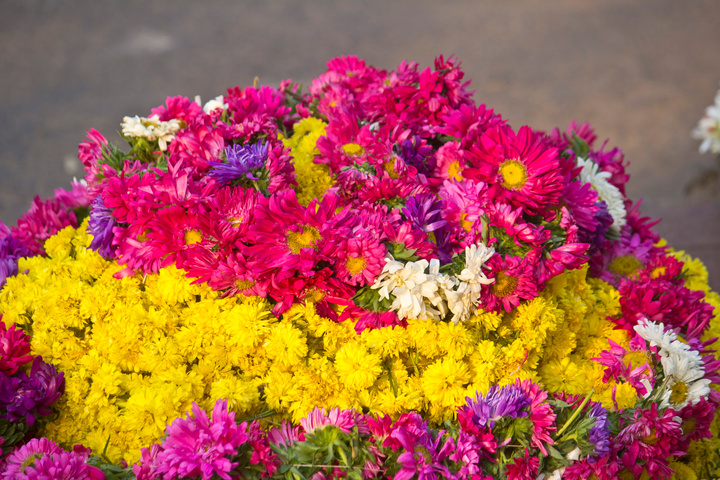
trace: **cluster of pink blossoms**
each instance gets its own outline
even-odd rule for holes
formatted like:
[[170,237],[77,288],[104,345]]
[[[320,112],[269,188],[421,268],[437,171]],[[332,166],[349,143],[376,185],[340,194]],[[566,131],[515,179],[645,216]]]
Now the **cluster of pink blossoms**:
[[[174,97],[152,111],[152,123],[176,121],[181,128],[162,145],[143,138],[126,137],[133,149],[125,154],[93,130],[79,149],[92,202],[90,230],[94,237],[93,248],[127,266],[123,274],[154,271],[173,263],[189,276],[229,295],[240,293],[271,298],[279,315],[295,302],[313,301],[321,314],[336,319],[353,319],[360,329],[400,323],[419,311],[433,318],[464,319],[479,305],[488,310],[512,310],[520,301],[535,298],[550,278],[591,261],[600,274],[613,266],[608,254],[609,238],[632,239],[639,235],[643,246],[654,238],[623,195],[626,176],[620,150],[593,149],[594,135],[586,124],[547,134],[524,126],[516,131],[490,109],[473,103],[457,61],[438,57],[433,68],[419,69],[415,63],[404,63],[391,72],[374,68],[352,56],[329,61],[329,70],[315,79],[305,95],[288,80],[278,88],[264,87],[230,88],[224,98],[205,108],[183,97]],[[315,163],[326,166],[335,183],[324,195],[305,206],[296,200],[293,160],[279,137],[291,133],[294,122],[312,116],[327,122],[325,133],[318,139]],[[391,291],[382,298],[370,289],[387,268],[388,260],[437,263],[439,271],[428,275],[425,298],[414,291],[415,301],[429,305],[401,315],[389,306],[400,293]],[[466,249],[481,244],[492,249],[469,281],[459,274],[469,266]],[[473,281],[490,286],[473,290]]]

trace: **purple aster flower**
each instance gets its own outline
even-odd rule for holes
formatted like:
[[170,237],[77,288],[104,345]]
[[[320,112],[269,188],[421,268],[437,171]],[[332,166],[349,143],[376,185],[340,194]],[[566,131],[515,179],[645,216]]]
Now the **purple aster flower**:
[[448,227],[447,221],[442,218],[442,202],[434,195],[430,193],[420,193],[408,198],[402,211],[406,218],[412,222],[412,226],[427,233],[430,241],[438,247],[438,254],[440,261],[444,264],[450,262],[452,258],[451,243],[451,231]]
[[[589,439],[595,446],[594,456],[601,457],[608,455],[610,452],[610,433],[607,415],[607,411],[600,403],[596,403],[591,409],[587,415],[591,418],[595,418],[595,424],[590,430],[588,435]],[[592,463],[595,459],[591,456],[588,460]]]
[[473,431],[486,427],[493,428],[496,422],[505,417],[517,418],[527,416],[527,412],[522,410],[531,404],[531,400],[525,392],[518,386],[512,385],[500,387],[496,385],[490,388],[486,396],[478,392],[475,401],[466,396],[467,404],[458,410],[458,419],[465,430]]
[[446,466],[440,463],[453,452],[455,446],[453,440],[449,437],[443,442],[444,431],[438,432],[434,440],[428,430],[421,435],[400,425],[391,433],[391,437],[398,441],[404,451],[398,456],[397,461],[403,468],[394,476],[394,480],[408,480],[415,477],[423,479],[451,478],[452,474]]
[[404,160],[407,164],[416,168],[419,173],[426,175],[431,175],[435,168],[436,161],[432,154],[432,146],[423,143],[420,137],[414,135],[413,138],[404,140],[401,145],[395,145],[394,150],[397,155]]
[[33,424],[37,415],[45,416],[52,413],[51,407],[64,392],[65,385],[64,380],[64,373],[58,373],[52,365],[45,363],[39,355],[33,362],[29,377],[24,371],[11,377],[4,374],[0,374],[0,406],[4,411],[2,417],[8,419],[12,422],[17,422],[24,419],[29,427]]
[[102,195],[98,195],[98,197],[93,201],[88,223],[88,233],[92,234],[93,238],[88,248],[98,251],[99,254],[106,258],[113,258],[115,248],[112,244],[113,238],[113,228],[116,224],[115,220],[112,214],[112,210],[105,205]]
[[208,162],[212,169],[208,174],[221,184],[225,185],[243,179],[248,179],[252,181],[257,181],[261,179],[255,176],[253,170],[264,168],[268,155],[268,150],[269,144],[262,145],[262,140],[258,140],[258,144],[238,145],[234,145],[225,149],[227,159],[227,163],[223,162]]
[[27,248],[25,244],[13,236],[10,230],[4,223],[0,222],[0,290],[5,286],[7,278],[17,275],[18,271],[18,262],[19,258],[33,255],[31,251]]

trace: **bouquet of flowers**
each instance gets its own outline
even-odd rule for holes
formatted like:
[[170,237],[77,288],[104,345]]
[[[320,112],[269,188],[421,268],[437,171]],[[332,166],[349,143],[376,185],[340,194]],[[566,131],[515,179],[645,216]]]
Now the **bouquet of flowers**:
[[391,72],[375,68],[354,56],[334,59],[305,92],[300,85],[234,87],[208,103],[173,96],[146,117],[124,117],[121,129],[126,146],[114,145],[93,129],[78,150],[87,177],[48,201],[38,200],[14,228],[0,227],[0,302],[2,479],[354,478],[553,479],[712,478],[720,476],[717,345],[720,297],[708,288],[707,273],[701,262],[668,247],[624,192],[628,177],[622,151],[600,144],[587,123],[547,133],[524,126],[516,130],[490,108],[474,102],[457,60],[440,57],[427,69],[405,61]]

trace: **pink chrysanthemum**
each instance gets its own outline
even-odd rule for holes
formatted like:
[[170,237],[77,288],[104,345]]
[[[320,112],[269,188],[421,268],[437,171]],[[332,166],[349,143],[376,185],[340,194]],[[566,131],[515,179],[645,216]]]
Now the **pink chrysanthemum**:
[[531,439],[531,445],[539,449],[544,455],[548,454],[544,444],[553,445],[554,441],[551,436],[557,429],[555,422],[556,416],[553,412],[551,405],[547,403],[548,393],[537,384],[530,380],[520,381],[519,379],[515,381],[515,386],[521,389],[531,401],[529,407],[529,417],[533,425],[533,431]]
[[464,176],[485,182],[490,186],[489,195],[498,198],[505,198],[511,205],[522,206],[529,214],[541,214],[548,208],[558,204],[564,187],[563,179],[558,170],[559,163],[557,150],[546,146],[541,136],[526,126],[521,128],[517,134],[510,128],[498,126],[487,130],[476,144],[468,150],[466,158],[470,165],[464,169]]
[[167,427],[167,436],[161,445],[162,451],[157,454],[157,472],[164,474],[164,478],[183,477],[200,477],[204,480],[210,480],[215,475],[225,480],[230,480],[229,472],[236,466],[237,462],[231,462],[230,458],[238,454],[238,447],[248,441],[247,423],[235,424],[235,413],[227,411],[227,401],[219,399],[214,408],[211,421],[204,411],[194,403],[192,407],[193,416],[188,415],[186,419],[179,418]]
[[203,110],[199,104],[185,97],[179,96],[166,98],[166,105],[161,105],[152,109],[150,114],[157,115],[160,121],[168,121],[172,119],[182,120],[185,124],[189,124],[195,120],[198,116],[203,114]]
[[80,454],[76,452],[72,452],[60,451],[60,452],[44,455],[36,459],[32,467],[27,467],[25,470],[26,477],[20,477],[30,480],[105,480],[105,475],[99,468],[86,464],[88,454]]
[[349,432],[356,424],[354,410],[342,410],[336,407],[332,408],[326,415],[324,406],[321,408],[315,407],[315,409],[306,416],[300,420],[302,426],[305,434],[309,434],[328,425],[337,427],[344,432]]
[[535,274],[534,265],[523,258],[507,255],[503,258],[500,254],[495,254],[486,264],[489,271],[488,278],[493,278],[495,282],[482,290],[480,304],[488,311],[498,311],[502,309],[509,312],[519,305],[521,300],[530,300],[538,296],[539,285]]
[[506,471],[508,480],[535,480],[537,476],[539,467],[539,458],[535,456],[531,456],[527,447],[525,450],[524,456],[514,458],[512,463],[508,463]]
[[53,455],[58,454],[63,451],[55,442],[45,437],[40,438],[34,438],[30,440],[25,444],[15,449],[5,460],[5,465],[2,473],[3,479],[12,480],[19,480],[27,478],[26,468],[34,466],[36,460],[46,455]]
[[2,321],[2,314],[0,314],[0,371],[8,376],[13,374],[17,371],[19,367],[31,361],[33,357],[30,353],[30,349],[29,336],[20,329],[16,328],[15,324],[11,325],[9,330]]

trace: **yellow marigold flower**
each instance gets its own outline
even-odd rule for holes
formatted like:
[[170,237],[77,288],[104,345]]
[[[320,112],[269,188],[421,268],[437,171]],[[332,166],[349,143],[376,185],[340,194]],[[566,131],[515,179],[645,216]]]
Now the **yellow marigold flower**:
[[697,480],[697,476],[695,472],[692,468],[685,464],[679,461],[671,461],[669,462],[669,466],[674,472],[671,477],[671,480]]
[[403,352],[407,352],[411,343],[411,339],[408,331],[403,328],[382,328],[380,329],[367,329],[362,332],[360,337],[369,350],[381,356],[382,358],[393,357],[397,358]]
[[539,372],[542,383],[549,392],[559,392],[564,391],[570,394],[582,394],[586,393],[584,374],[583,370],[574,362],[568,358],[564,358],[559,360],[553,360],[541,366]]
[[558,328],[549,335],[543,352],[543,361],[556,360],[566,357],[573,351],[577,344],[576,334],[569,329],[570,328]]
[[435,357],[440,355],[441,351],[438,344],[438,325],[436,322],[421,320],[414,320],[408,320],[407,331],[412,343],[421,355],[428,357]]
[[593,399],[601,402],[603,406],[610,411],[616,411],[616,403],[618,409],[625,409],[634,407],[638,399],[636,389],[629,384],[624,382],[615,382],[611,381],[606,384],[604,390],[598,391]]
[[226,399],[228,402],[228,409],[234,411],[242,416],[252,411],[256,406],[260,404],[259,380],[254,380],[246,376],[235,376],[231,374],[226,374],[217,379],[211,384],[210,391],[210,396],[205,403],[204,407],[207,411],[211,411],[218,399]]
[[317,139],[325,133],[326,124],[318,119],[310,117],[301,120],[293,126],[293,135],[289,138],[281,138],[285,146],[291,149],[291,155],[294,161],[295,172],[298,185],[296,189],[298,201],[304,205],[308,205],[313,198],[321,197],[327,189],[333,185],[333,180],[326,166],[321,164],[314,164],[313,159],[319,153],[316,147]]
[[381,360],[378,355],[368,353],[364,347],[358,343],[349,343],[340,349],[335,358],[335,367],[342,382],[348,389],[355,390],[361,390],[370,387],[376,380],[382,371],[381,364]]
[[469,318],[467,324],[479,327],[484,333],[496,331],[501,322],[503,317],[501,313],[493,312],[487,312],[481,309],[479,309],[477,313]]
[[477,340],[473,333],[464,324],[460,323],[456,324],[451,322],[439,322],[437,325],[437,338],[438,346],[443,354],[455,359],[459,360],[469,355],[474,351]]
[[195,285],[191,285],[191,280],[185,277],[186,273],[185,270],[177,269],[173,264],[160,270],[157,276],[157,283],[152,292],[164,302],[171,305],[179,303],[183,303],[194,298],[198,293],[198,287]]
[[288,323],[273,325],[271,332],[263,345],[266,351],[268,358],[285,365],[294,365],[304,359],[308,352],[308,348],[305,337],[301,331]]
[[537,348],[541,348],[547,338],[548,334],[556,329],[558,324],[562,322],[564,317],[564,312],[555,308],[554,303],[546,300],[541,297],[537,297],[531,301],[522,303],[510,314],[510,322],[514,331],[518,334],[528,349]]
[[422,376],[422,389],[431,406],[437,409],[435,417],[450,418],[454,416],[454,409],[463,404],[465,397],[468,393],[467,388],[470,382],[470,372],[467,363],[450,358],[446,358],[437,361],[426,369]]

